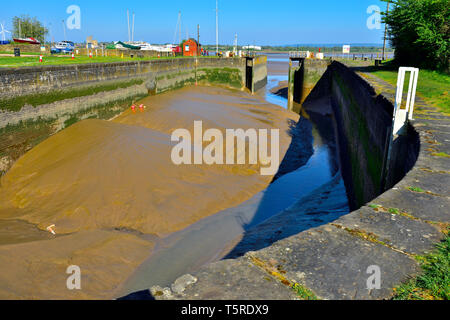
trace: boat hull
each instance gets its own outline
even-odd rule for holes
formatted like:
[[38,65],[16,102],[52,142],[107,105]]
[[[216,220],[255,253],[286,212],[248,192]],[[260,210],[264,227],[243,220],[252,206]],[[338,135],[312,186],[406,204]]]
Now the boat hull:
[[39,41],[33,38],[13,38],[14,42],[20,43],[35,44],[39,45],[40,43]]

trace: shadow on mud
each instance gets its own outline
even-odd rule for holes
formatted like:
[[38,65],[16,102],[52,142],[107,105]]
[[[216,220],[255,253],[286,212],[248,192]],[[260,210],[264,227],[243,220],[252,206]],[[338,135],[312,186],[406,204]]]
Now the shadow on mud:
[[145,300],[149,301],[156,300],[154,296],[151,294],[149,290],[141,290],[143,291],[139,291],[117,299],[118,300]]
[[[309,111],[301,111],[302,116],[298,122],[291,125],[290,133],[292,140],[287,152],[280,165],[279,169],[272,182],[273,183],[284,176],[306,165],[315,152],[313,141],[314,137],[322,139],[322,146],[326,147],[330,157],[321,159],[321,161],[329,161],[323,164],[323,170],[330,170],[330,181],[311,192],[305,192],[305,196],[298,201],[294,205],[271,217],[265,216],[265,207],[269,206],[275,199],[269,195],[264,197],[260,203],[256,213],[251,221],[243,225],[244,235],[239,242],[224,259],[236,258],[243,255],[247,252],[259,250],[269,246],[275,242],[294,235],[306,230],[331,222],[348,213],[349,209],[345,186],[341,176],[333,116],[329,114],[325,115]],[[291,189],[308,189],[308,183],[313,183],[314,174],[304,181],[295,181]],[[314,136],[312,130],[316,130]]]

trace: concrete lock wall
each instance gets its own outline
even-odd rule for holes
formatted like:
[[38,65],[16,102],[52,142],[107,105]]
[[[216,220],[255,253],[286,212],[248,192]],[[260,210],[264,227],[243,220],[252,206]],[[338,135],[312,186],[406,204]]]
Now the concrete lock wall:
[[75,48],[75,55],[85,56],[89,56],[90,52],[94,56],[122,57],[140,57],[138,58],[147,57],[172,57],[174,53],[170,52],[161,52],[148,50],[142,51],[143,50],[120,49],[109,49],[103,48],[105,49],[99,48],[92,49],[82,48]]
[[267,82],[267,56],[258,56],[254,58],[253,59],[253,73],[252,77],[253,81],[253,87],[251,91],[255,92],[266,86]]
[[290,110],[295,110],[294,104],[302,104],[312,91],[327,69],[331,62],[330,60],[308,59],[300,58],[294,60],[298,61],[298,66],[294,66],[292,60],[290,60],[288,88],[288,105]]
[[[47,137],[72,124],[87,118],[109,119],[120,113],[136,101],[148,95],[156,94],[194,84],[222,86],[243,90],[246,82],[246,60],[239,58],[220,59],[214,58],[181,58],[146,61],[139,61],[112,63],[97,63],[79,65],[11,68],[0,70],[0,174],[5,173],[20,156]],[[257,59],[254,79],[257,83],[253,87],[259,87],[267,78],[267,70],[265,56]]]
[[326,98],[330,101],[336,126],[340,157],[342,170],[348,194],[351,208],[356,209],[369,202],[402,179],[413,166],[417,159],[419,151],[419,137],[415,130],[410,126],[406,135],[394,139],[390,160],[388,164],[387,156],[393,112],[393,104],[381,95],[377,95],[374,89],[365,80],[341,63],[333,61],[305,101],[304,105],[315,99]]

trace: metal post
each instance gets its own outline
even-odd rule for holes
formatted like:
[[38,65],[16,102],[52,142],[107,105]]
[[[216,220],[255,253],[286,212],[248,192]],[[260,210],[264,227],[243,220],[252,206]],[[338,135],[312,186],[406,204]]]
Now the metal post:
[[218,25],[218,0],[216,0],[216,54],[217,56],[219,52],[218,48],[219,44],[219,40]]
[[135,14],[133,11],[132,24],[132,34],[131,41],[134,42],[134,34],[135,18]]
[[[386,40],[387,36],[387,24],[385,23],[384,39],[383,44],[382,60],[384,61],[385,59]],[[388,0],[387,6],[387,10],[386,15],[388,15],[389,11],[390,2]]]
[[66,40],[67,42],[66,33],[65,22],[66,21],[62,20],[64,32],[64,40]]
[[130,28],[129,10],[127,8],[127,16],[128,32],[128,38],[129,42],[131,41]]

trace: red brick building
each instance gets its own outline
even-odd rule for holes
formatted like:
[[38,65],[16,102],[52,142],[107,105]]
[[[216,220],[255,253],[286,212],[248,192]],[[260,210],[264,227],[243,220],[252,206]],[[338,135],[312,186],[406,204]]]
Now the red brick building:
[[182,48],[183,52],[183,56],[195,56],[200,55],[201,45],[199,46],[196,40],[192,39],[190,39],[183,42]]

